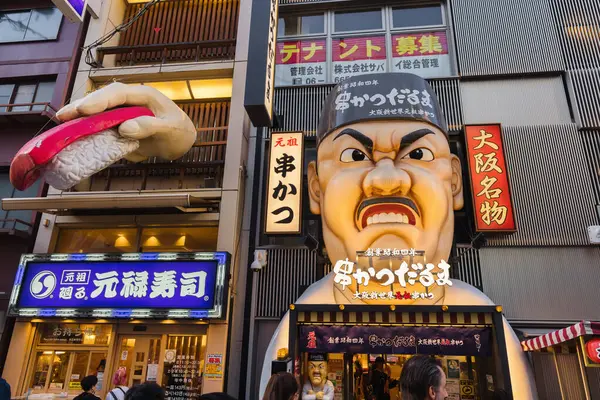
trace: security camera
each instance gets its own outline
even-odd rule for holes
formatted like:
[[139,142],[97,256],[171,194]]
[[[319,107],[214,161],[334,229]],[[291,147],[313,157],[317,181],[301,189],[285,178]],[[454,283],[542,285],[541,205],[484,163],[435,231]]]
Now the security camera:
[[250,267],[253,272],[257,272],[261,270],[266,266],[267,260],[266,261],[267,254],[266,250],[255,250],[254,253],[254,260],[251,264]]

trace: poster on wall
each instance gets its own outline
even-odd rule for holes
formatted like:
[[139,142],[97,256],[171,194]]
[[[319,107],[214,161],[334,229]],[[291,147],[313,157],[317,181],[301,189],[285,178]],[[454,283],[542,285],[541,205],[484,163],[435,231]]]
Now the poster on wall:
[[449,76],[451,73],[451,62],[448,49],[448,44],[446,32],[440,32],[405,33],[392,35],[392,71],[397,72],[404,72],[416,74],[424,78],[431,78]]
[[516,230],[516,224],[510,190],[507,167],[505,158],[500,124],[492,124],[488,125],[465,125],[466,144],[475,216],[476,231],[481,232],[489,231],[494,232],[512,232]]
[[355,37],[332,39],[332,53],[333,69],[332,78],[334,83],[338,83],[352,76],[360,75],[379,72],[386,72],[387,57],[385,36],[371,36],[367,37]]
[[327,48],[325,40],[313,39],[307,40],[277,42],[277,53],[275,82],[276,86],[309,85],[322,84],[326,83],[326,68]]
[[223,355],[220,353],[216,353],[212,354],[208,354],[206,359],[205,370],[205,376],[207,379],[216,380],[223,378]]
[[302,132],[275,132],[271,134],[267,191],[265,230],[265,234],[297,234],[301,232],[302,210],[302,189],[304,145],[304,136]]

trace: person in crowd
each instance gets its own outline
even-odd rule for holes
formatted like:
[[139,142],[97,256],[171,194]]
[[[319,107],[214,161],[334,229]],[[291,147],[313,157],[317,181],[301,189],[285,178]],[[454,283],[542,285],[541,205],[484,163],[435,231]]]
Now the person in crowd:
[[434,357],[421,355],[417,355],[412,357],[404,366],[400,378],[400,385],[403,400],[443,400],[447,398],[448,394],[446,390],[446,376],[439,362]]
[[124,400],[165,400],[166,396],[165,391],[161,386],[154,382],[146,382],[146,383],[133,386],[132,388],[127,391]]
[[201,395],[198,400],[236,400],[235,398],[226,393],[220,392],[216,392],[214,393],[210,393]]
[[387,365],[382,357],[377,357],[374,362],[370,373],[369,386],[370,398],[376,400],[390,400],[390,389],[397,385],[397,381],[391,380],[390,376],[391,372],[391,368]]
[[98,383],[98,378],[94,375],[90,375],[83,378],[80,382],[83,392],[74,398],[73,400],[102,400],[95,395],[96,386]]
[[126,385],[127,381],[126,370],[124,367],[119,367],[115,373],[113,377],[113,384],[116,387],[110,391],[106,396],[106,400],[124,400],[126,393],[129,389]]
[[271,376],[262,400],[294,400],[298,399],[299,393],[299,385],[294,375],[286,372],[281,372]]
[[0,400],[9,399],[11,399],[11,388],[7,381],[4,378],[0,377]]

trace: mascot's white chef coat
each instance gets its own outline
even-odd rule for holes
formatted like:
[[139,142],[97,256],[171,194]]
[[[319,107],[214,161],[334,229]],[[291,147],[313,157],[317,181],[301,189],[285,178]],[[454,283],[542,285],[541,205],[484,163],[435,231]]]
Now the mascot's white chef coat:
[[[534,377],[526,356],[515,333],[503,317],[513,396],[515,400],[538,400]],[[495,305],[488,297],[476,288],[458,280],[452,280],[453,285],[445,289],[444,305]],[[266,352],[261,377],[260,392],[261,399],[271,375],[271,362],[277,358],[277,349],[288,347],[289,329],[289,313],[286,313],[275,332]],[[310,286],[298,300],[296,304],[349,304],[349,301],[339,302],[341,295],[335,296],[334,274],[331,273],[324,278]],[[358,300],[356,304],[362,304]]]

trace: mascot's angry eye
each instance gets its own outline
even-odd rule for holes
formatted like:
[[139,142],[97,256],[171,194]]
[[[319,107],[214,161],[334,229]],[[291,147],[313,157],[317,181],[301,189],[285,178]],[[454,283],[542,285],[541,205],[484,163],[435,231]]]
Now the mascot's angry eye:
[[341,153],[340,160],[341,161],[345,163],[358,162],[362,161],[369,160],[368,156],[363,152],[360,150],[353,148],[349,148],[345,150]]
[[413,150],[403,157],[401,158],[403,159],[407,159],[423,161],[430,161],[434,160],[434,156],[431,150],[428,149],[424,147],[422,147]]

